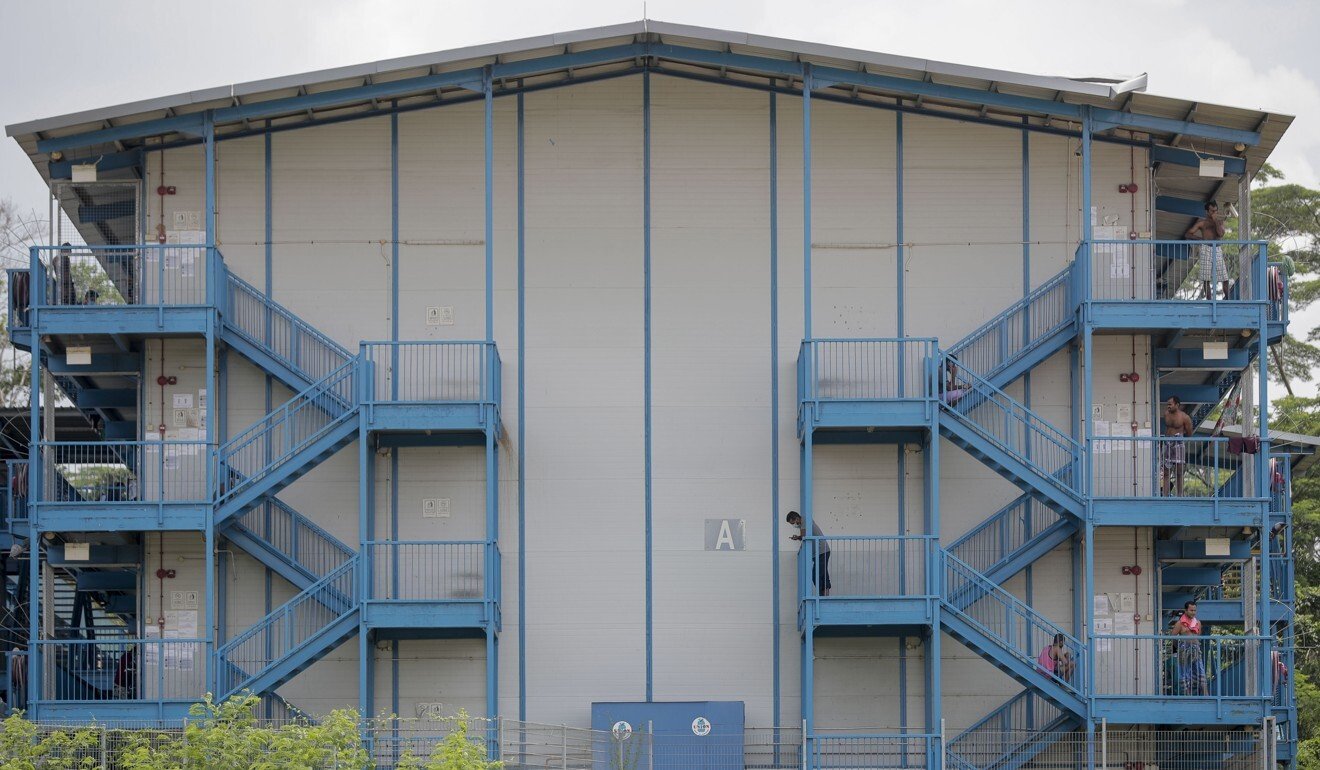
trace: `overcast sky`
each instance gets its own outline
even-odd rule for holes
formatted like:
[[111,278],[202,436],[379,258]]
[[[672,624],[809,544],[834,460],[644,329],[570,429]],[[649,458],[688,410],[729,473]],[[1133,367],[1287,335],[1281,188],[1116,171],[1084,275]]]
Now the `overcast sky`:
[[[1039,74],[1125,78],[1147,71],[1151,93],[1286,113],[1298,116],[1271,159],[1294,182],[1320,186],[1320,3],[1313,0],[1111,0],[1091,3],[1062,0],[813,0],[807,2],[784,0],[646,0],[649,18]],[[640,19],[644,3],[591,0],[472,2],[336,0],[229,0],[223,3],[150,0],[0,0],[0,125],[202,88],[411,54]],[[0,196],[45,213],[44,185],[16,143],[0,141]],[[1293,326],[1320,324],[1319,314]]]

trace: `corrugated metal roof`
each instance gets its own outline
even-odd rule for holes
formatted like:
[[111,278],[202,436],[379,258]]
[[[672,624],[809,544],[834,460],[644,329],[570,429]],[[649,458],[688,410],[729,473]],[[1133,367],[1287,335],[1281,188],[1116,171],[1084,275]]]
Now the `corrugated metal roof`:
[[[1246,158],[1249,173],[1259,168],[1293,118],[1256,110],[1217,106],[1144,93],[1145,75],[1113,82],[1013,72],[709,28],[645,20],[481,45],[205,89],[9,125],[5,131],[21,144],[43,176],[49,178],[47,153],[37,151],[38,142],[167,118],[198,115],[209,108],[231,113],[291,97],[390,84],[465,70],[647,43],[652,66],[669,72],[739,83],[793,88],[793,78],[764,65],[772,61],[800,63],[898,79],[885,87],[840,86],[820,89],[823,95],[878,104],[992,118],[1018,119],[1025,114],[1035,121],[1077,128],[1067,117],[1081,104],[1182,120],[1193,114],[1199,122],[1260,132],[1260,144],[1240,152],[1228,143],[1198,140],[1191,146],[1175,135],[1140,133],[1136,136],[1212,153]],[[377,105],[369,96],[347,97],[308,108],[276,110],[252,124],[244,117],[216,121],[218,138],[265,127],[287,128],[371,112]],[[498,83],[497,88],[546,86],[635,70],[636,62],[628,55],[575,65],[549,58],[545,67],[518,77],[515,84]],[[960,87],[990,94],[1027,97],[1061,105],[1059,112],[979,105],[906,91],[902,81]],[[463,84],[448,83],[436,88],[396,88],[385,100],[401,108],[416,108],[474,96]],[[1204,197],[1215,194],[1219,184],[1179,170],[1163,173],[1159,181],[1180,194]],[[757,57],[743,66],[703,63],[690,56],[665,56],[665,46]],[[66,155],[90,157],[146,145],[142,137],[126,129],[126,138],[81,147]],[[152,132],[156,142],[196,141],[197,128]],[[1237,191],[1224,189],[1221,198],[1232,200]]]

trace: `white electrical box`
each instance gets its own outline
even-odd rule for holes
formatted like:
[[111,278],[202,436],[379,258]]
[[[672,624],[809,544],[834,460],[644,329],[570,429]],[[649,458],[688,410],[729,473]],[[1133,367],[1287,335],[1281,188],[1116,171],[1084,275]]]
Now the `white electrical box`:
[[64,556],[66,561],[86,561],[90,560],[90,548],[88,543],[79,543],[67,542],[64,547]]
[[1204,360],[1228,360],[1228,343],[1225,341],[1205,341],[1203,344],[1203,356]]
[[1223,160],[1211,159],[1204,158],[1199,160],[1199,176],[1210,178],[1223,178],[1225,169],[1225,165]]
[[449,518],[451,511],[451,498],[429,498],[423,500],[422,512],[423,518]]
[[427,325],[440,326],[450,326],[454,325],[455,317],[453,306],[429,306],[427,309]]
[[75,183],[93,183],[97,181],[97,166],[94,164],[80,164],[71,166],[71,181]]
[[90,347],[68,347],[66,350],[66,364],[71,366],[76,365],[91,365],[92,361],[92,353]]

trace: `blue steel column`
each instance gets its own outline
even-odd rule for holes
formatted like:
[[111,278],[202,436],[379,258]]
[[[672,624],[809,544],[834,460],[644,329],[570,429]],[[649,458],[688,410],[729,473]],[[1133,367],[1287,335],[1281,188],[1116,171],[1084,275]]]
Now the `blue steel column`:
[[[1264,695],[1273,696],[1273,662],[1271,654],[1275,639],[1271,621],[1271,578],[1270,559],[1271,555],[1270,512],[1272,505],[1268,503],[1262,509],[1259,539],[1261,546],[1261,557],[1259,561],[1260,583],[1258,604],[1260,633],[1269,639],[1260,646],[1260,673],[1257,677]],[[1262,443],[1257,455],[1257,495],[1270,499],[1271,481],[1269,476],[1268,419],[1268,318],[1266,306],[1262,304],[1259,308],[1259,318],[1257,332],[1258,401],[1259,405],[1259,436]],[[1259,287],[1259,297],[1268,299],[1267,289],[1257,276],[1253,276],[1253,284]],[[1263,269],[1267,254],[1262,246],[1258,258]]]
[[[931,624],[924,663],[925,683],[925,730],[927,734],[939,734],[942,717],[942,641],[940,613],[940,600],[936,599],[932,612]],[[941,528],[940,518],[939,483],[940,466],[939,459],[940,436],[939,431],[940,410],[934,409],[923,469],[927,504],[927,533],[938,538]],[[927,554],[927,593],[938,597],[942,595],[943,570],[942,553],[937,539],[932,541]],[[941,756],[930,756],[927,763],[927,767],[943,767]],[[932,753],[942,753],[945,748],[940,744]]]
[[[1081,142],[1082,162],[1081,196],[1082,202],[1082,238],[1084,245],[1082,251],[1084,261],[1080,275],[1080,296],[1084,302],[1088,302],[1092,296],[1091,277],[1091,242],[1093,235],[1091,211],[1092,207],[1092,141],[1091,134],[1092,128],[1091,110],[1089,106],[1082,106]],[[1090,400],[1086,400],[1086,413],[1085,418],[1089,436],[1090,414]],[[1088,383],[1090,379],[1089,365],[1086,372]]]
[[40,385],[43,367],[39,333],[40,322],[39,299],[45,297],[45,282],[40,266],[39,252],[34,247],[30,252],[30,286],[29,321],[30,331],[29,348],[31,356],[29,379],[30,440],[28,473],[29,555],[29,621],[28,690],[27,695],[30,714],[34,718],[40,715],[35,703],[42,690],[40,657],[43,649],[38,645],[40,614],[40,540],[36,507],[44,495],[44,471],[40,446],[42,427],[40,411]]
[[1086,482],[1086,521],[1084,527],[1084,557],[1085,589],[1079,600],[1084,603],[1085,626],[1083,630],[1088,641],[1086,673],[1087,685],[1087,768],[1095,768],[1095,724],[1093,720],[1095,683],[1095,666],[1094,643],[1091,639],[1091,631],[1094,627],[1094,604],[1092,600],[1095,584],[1095,551],[1094,544],[1095,528],[1092,523],[1090,439],[1093,432],[1091,413],[1093,398],[1093,337],[1089,317],[1089,304],[1092,294],[1091,278],[1092,200],[1092,122],[1090,106],[1083,106],[1081,132],[1082,170],[1082,203],[1083,263],[1080,273],[1080,287],[1082,331],[1083,386],[1082,411],[1082,461],[1085,467],[1078,470]]
[[[804,330],[804,338],[812,339],[812,228],[812,206],[811,199],[812,177],[811,126],[811,99],[812,77],[810,64],[803,64],[802,106],[803,134],[803,210]],[[807,520],[808,532],[812,522]]]
[[[215,267],[218,259],[215,216],[216,210],[215,139],[213,113],[207,110],[204,116],[205,207],[207,255],[208,297],[217,298],[221,287],[211,285],[221,274]],[[218,677],[215,657],[216,647],[217,596],[215,574],[215,534],[214,517],[207,516],[204,536],[207,660],[206,683],[210,692],[217,692]],[[216,420],[214,416],[216,399],[216,335],[219,323],[218,308],[213,305],[208,310],[209,321],[206,326],[205,353],[207,392],[206,438],[209,454],[216,446]],[[208,482],[208,493],[214,495],[216,479],[210,478]],[[208,461],[208,469],[216,469],[216,463]]]
[[779,546],[780,521],[779,454],[779,407],[778,305],[777,188],[777,107],[776,94],[770,91],[768,108],[769,128],[769,209],[770,231],[769,257],[770,287],[771,431],[771,499],[770,534],[772,614],[772,725],[781,726],[780,615],[780,564],[781,554]]
[[[366,717],[374,715],[374,648],[370,643],[364,602],[372,596],[372,555],[367,543],[374,539],[374,481],[375,459],[371,450],[366,419],[359,409],[358,446],[358,467],[359,549],[357,559],[357,573],[353,578],[358,592],[358,658],[359,713]],[[370,363],[364,360],[359,372],[358,388],[364,388],[368,382],[374,385],[375,379]],[[360,389],[358,398],[365,399],[370,395]]]
[[[804,64],[802,94],[803,212],[804,338],[810,339],[812,334],[811,271],[811,74],[810,64]],[[814,641],[815,609],[814,602],[807,602],[806,606],[805,623],[802,633],[801,690],[802,716],[806,730],[805,739],[810,742],[814,721]],[[803,429],[802,458],[802,477],[800,481],[801,512],[807,537],[812,533],[813,519],[811,499],[813,492],[813,462],[812,453],[813,431],[809,417]],[[800,608],[810,583],[799,566],[798,604]],[[816,542],[804,538],[799,548],[808,550],[808,557],[799,556],[799,564],[810,564],[810,553]],[[807,568],[815,570],[813,564]]]
[[[816,569],[811,557],[817,545],[815,540],[809,539],[812,533],[813,457],[814,432],[809,422],[804,428],[802,451],[801,510],[806,534],[800,545],[798,580],[799,607],[805,607],[802,616],[801,709],[806,731],[806,739],[810,742],[814,726],[814,635],[816,611],[815,601],[802,601],[808,594]],[[810,574],[804,574],[804,566]]]
[[653,701],[653,546],[652,397],[652,331],[651,327],[652,305],[651,278],[651,122],[650,75],[649,68],[642,73],[643,99],[643,278],[644,350],[644,470],[645,606],[645,701]]
[[492,342],[494,318],[493,311],[493,90],[491,66],[484,69],[483,81],[484,103],[484,221],[485,261],[485,316],[486,342]]
[[[485,593],[488,610],[487,617],[487,713],[492,720],[498,717],[498,662],[497,625],[492,602],[497,600],[496,590],[500,577],[494,572],[502,566],[495,554],[498,547],[498,466],[495,442],[498,426],[495,421],[496,413],[494,406],[485,406],[489,416],[485,421],[486,519]],[[492,344],[494,319],[493,308],[493,91],[492,70],[489,66],[484,69],[483,85],[484,97],[484,195],[486,284],[485,289],[486,341]],[[491,394],[498,392],[498,385],[492,382],[488,385]],[[494,372],[492,360],[486,362],[487,373]],[[486,356],[494,356],[488,345]],[[498,753],[496,745],[491,753],[495,757]]]
[[525,305],[526,292],[525,281],[525,249],[526,243],[525,220],[525,117],[524,93],[517,94],[517,232],[518,373],[517,462],[518,496],[518,655],[519,721],[526,721],[526,538],[526,487],[525,483],[526,463],[525,440],[525,334],[526,328]]

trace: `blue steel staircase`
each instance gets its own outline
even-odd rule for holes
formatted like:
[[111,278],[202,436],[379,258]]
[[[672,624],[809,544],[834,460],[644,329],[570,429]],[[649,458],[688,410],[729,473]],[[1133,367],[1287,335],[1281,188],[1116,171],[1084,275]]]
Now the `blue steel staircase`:
[[1063,348],[1077,334],[1075,306],[1071,301],[1073,269],[1071,265],[945,350],[961,367],[965,367],[998,388],[1005,387]]
[[1064,735],[1078,728],[1083,723],[1077,716],[1063,710],[1030,690],[1024,690],[950,740],[945,747],[948,765],[961,770],[1012,770],[1028,763]]
[[[998,586],[1075,535],[1085,507],[1082,491],[1073,483],[1081,480],[1082,448],[1075,440],[999,390],[1064,348],[1076,335],[1075,307],[1071,304],[1071,265],[945,351],[957,366],[959,386],[969,391],[951,404],[943,395],[948,384],[940,379],[941,434],[1018,485],[1024,493],[942,550],[941,624],[946,631],[1027,688],[953,738],[946,744],[946,762],[959,770],[1012,770],[1026,763],[1085,721],[1087,695],[1082,691],[1084,647],[1079,641]],[[1035,657],[1060,632],[1078,667],[1068,683],[1036,667]]]
[[[1083,449],[1077,441],[983,378],[964,367],[959,367],[959,385],[964,394],[956,400],[945,382],[940,383],[939,401],[941,410],[939,428],[941,435],[983,462],[1020,488],[1028,497],[1042,501],[1080,520],[1085,512],[1084,493],[1080,486]],[[948,357],[940,358],[941,369],[950,365]]]
[[359,629],[359,579],[360,557],[354,555],[321,579],[302,591],[217,650],[221,697],[228,697],[243,691],[262,693],[271,691],[311,665],[357,633]]

